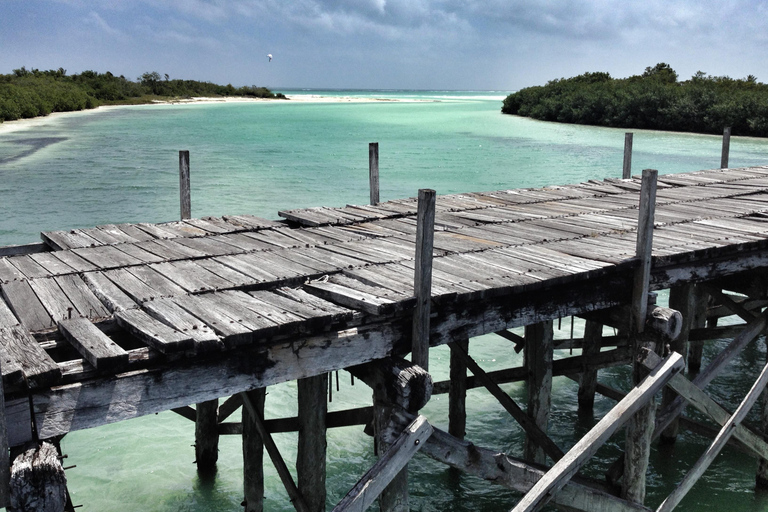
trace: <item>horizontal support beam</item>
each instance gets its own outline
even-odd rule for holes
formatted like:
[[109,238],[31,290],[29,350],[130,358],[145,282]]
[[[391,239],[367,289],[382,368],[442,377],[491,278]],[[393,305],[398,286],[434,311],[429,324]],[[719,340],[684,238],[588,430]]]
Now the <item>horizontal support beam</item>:
[[[335,428],[369,424],[373,418],[373,406],[368,406],[340,411],[328,412],[326,418],[326,428]],[[268,419],[264,420],[264,426],[269,433],[277,433],[294,432],[298,431],[299,427],[298,417],[282,418]],[[219,435],[238,435],[242,434],[242,423],[227,422],[229,423],[219,423]]]

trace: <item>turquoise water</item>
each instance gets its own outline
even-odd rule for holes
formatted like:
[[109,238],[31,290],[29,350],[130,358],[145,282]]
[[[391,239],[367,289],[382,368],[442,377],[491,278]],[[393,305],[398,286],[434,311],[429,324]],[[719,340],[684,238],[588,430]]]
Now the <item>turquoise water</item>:
[[[0,125],[0,246],[39,241],[39,231],[110,223],[168,221],[178,218],[178,150],[191,151],[193,216],[249,213],[275,219],[278,209],[368,202],[368,142],[380,142],[381,200],[414,196],[419,188],[431,187],[441,194],[570,183],[621,175],[624,130],[551,124],[499,114],[503,92],[409,91],[284,91],[289,94],[400,99],[362,103],[270,102],[122,107],[56,116],[39,121]],[[169,412],[69,435],[62,441],[68,465],[78,465],[67,473],[74,502],[89,511],[238,511],[242,500],[242,466],[239,439],[234,436],[221,439],[217,480],[199,481],[194,467],[194,424]],[[411,466],[413,510],[510,510],[517,495],[468,476],[455,481],[444,467],[420,456]],[[754,461],[728,448],[683,503],[679,510],[768,510],[768,498],[753,493]],[[657,168],[661,173],[690,171],[720,166],[720,137],[635,130],[633,169]],[[329,507],[336,503],[374,461],[371,441],[357,426],[329,432]],[[479,445],[519,454],[523,445],[520,430],[489,394],[476,389],[469,392],[470,416],[467,437]],[[672,452],[654,452],[648,505],[657,505],[707,445],[704,439],[686,433]],[[561,447],[571,446],[593,423],[576,415],[576,385],[565,378],[555,378],[550,431]],[[766,355],[762,339],[714,384],[716,396],[733,410]],[[520,365],[522,360],[505,341],[489,336],[473,343],[472,354],[488,370]],[[768,164],[768,141],[735,137],[731,143],[731,166]],[[341,373],[341,390],[334,392],[331,410],[367,405],[371,393],[361,384],[351,387],[348,374]],[[267,417],[277,417],[295,414],[295,385],[287,384],[269,389]],[[291,511],[287,497],[270,463],[266,462],[266,510]],[[438,427],[447,427],[447,397],[435,396],[424,412]],[[587,471],[596,476],[617,453],[622,441],[618,438],[601,450]],[[431,364],[436,380],[447,378],[447,350],[434,349]],[[276,439],[286,460],[295,460],[295,434],[277,434]],[[624,370],[604,370],[600,380],[626,389]],[[503,386],[515,399],[524,403],[525,385]],[[598,398],[595,414],[600,418],[614,403]],[[723,340],[707,347],[710,356],[725,346]],[[568,337],[570,325],[564,324],[559,336]]]

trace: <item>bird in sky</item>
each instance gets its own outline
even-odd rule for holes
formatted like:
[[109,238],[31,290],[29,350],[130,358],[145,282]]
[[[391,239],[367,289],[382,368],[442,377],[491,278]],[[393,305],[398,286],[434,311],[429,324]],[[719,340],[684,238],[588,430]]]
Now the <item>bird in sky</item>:
[[271,62],[273,57],[272,54],[268,54],[267,56],[269,60],[269,62]]

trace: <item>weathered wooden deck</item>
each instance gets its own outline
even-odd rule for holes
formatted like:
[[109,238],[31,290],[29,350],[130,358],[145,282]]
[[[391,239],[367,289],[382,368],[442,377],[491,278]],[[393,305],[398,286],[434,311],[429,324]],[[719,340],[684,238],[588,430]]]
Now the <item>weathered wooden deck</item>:
[[[111,225],[41,234],[48,251],[0,257],[0,353],[10,446],[67,433],[365,363],[410,349],[417,200],[406,199],[365,206],[280,211],[280,222],[239,215],[156,224]],[[431,346],[565,316],[576,315],[630,302],[635,260],[640,179],[609,179],[576,185],[437,196],[432,275]],[[663,289],[681,282],[704,281],[768,265],[768,170],[768,166],[659,176],[656,201],[651,288]]]

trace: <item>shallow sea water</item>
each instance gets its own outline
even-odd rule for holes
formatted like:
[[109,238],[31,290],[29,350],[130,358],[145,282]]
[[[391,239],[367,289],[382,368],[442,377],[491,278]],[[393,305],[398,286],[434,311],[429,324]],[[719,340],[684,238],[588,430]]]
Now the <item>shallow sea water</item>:
[[[248,213],[274,219],[278,210],[323,205],[365,204],[368,199],[368,142],[380,142],[381,200],[415,196],[419,188],[435,188],[439,194],[572,183],[621,175],[624,130],[554,124],[500,115],[502,92],[390,91],[284,91],[289,93],[402,99],[408,102],[332,103],[273,102],[123,107],[57,116],[34,122],[0,125],[0,245],[38,242],[40,231],[126,222],[158,222],[178,219],[178,150],[191,151],[192,216]],[[241,444],[237,436],[222,437],[217,477],[212,483],[198,479],[194,464],[194,425],[169,412],[70,434],[62,441],[68,464],[78,466],[66,472],[74,502],[87,511],[239,511],[242,498]],[[472,477],[454,478],[445,467],[421,456],[411,464],[412,510],[501,511],[511,509],[518,495]],[[742,512],[768,510],[768,497],[753,493],[755,461],[727,448],[678,510],[732,510]],[[635,130],[633,169],[654,168],[663,173],[692,171],[720,166],[720,137]],[[328,504],[331,508],[374,462],[371,441],[358,426],[328,431]],[[489,394],[473,389],[469,394],[468,440],[517,455],[523,449],[521,431]],[[672,451],[654,450],[647,505],[656,506],[707,446],[704,439],[686,433]],[[566,378],[555,378],[550,433],[563,448],[571,447],[594,422],[576,415],[576,384]],[[766,357],[762,338],[711,386],[717,398],[734,409]],[[471,353],[487,371],[519,365],[523,362],[506,341],[487,336],[472,341]],[[768,141],[736,137],[731,140],[731,166],[768,165]],[[370,392],[361,382],[351,387],[348,374],[340,372],[340,390],[334,393],[331,411],[369,404]],[[294,382],[268,389],[267,418],[296,414]],[[266,462],[266,510],[290,511],[290,503],[270,462]],[[618,435],[592,460],[586,472],[597,477],[622,448]],[[423,412],[436,426],[447,429],[447,396],[434,396]],[[435,380],[447,379],[448,350],[443,347],[430,352]],[[601,381],[626,390],[627,375],[624,369],[601,370]],[[295,460],[295,434],[275,435],[285,460]],[[524,403],[524,384],[502,386],[514,399]],[[614,403],[598,397],[595,414],[599,419]],[[725,340],[708,346],[709,357],[724,347]],[[558,337],[569,337],[570,324],[565,321]]]

